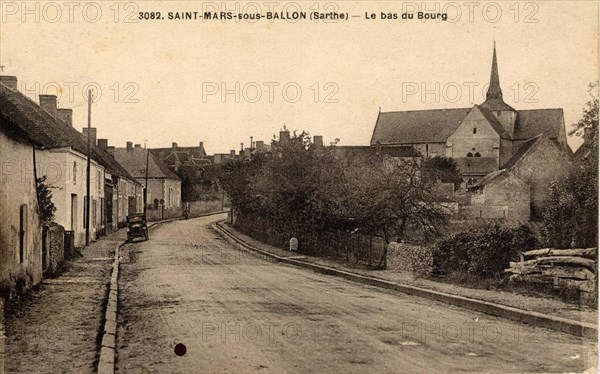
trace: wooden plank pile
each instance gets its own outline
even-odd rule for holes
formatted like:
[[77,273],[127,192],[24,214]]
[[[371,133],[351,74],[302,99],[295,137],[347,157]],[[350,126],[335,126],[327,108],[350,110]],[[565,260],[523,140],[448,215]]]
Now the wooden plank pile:
[[548,248],[544,249],[533,250],[522,253],[518,262],[510,262],[509,268],[504,271],[511,274],[510,280],[552,284],[556,288],[561,288],[576,289],[593,295],[597,295],[597,279],[598,259],[597,248],[577,249],[555,249]]

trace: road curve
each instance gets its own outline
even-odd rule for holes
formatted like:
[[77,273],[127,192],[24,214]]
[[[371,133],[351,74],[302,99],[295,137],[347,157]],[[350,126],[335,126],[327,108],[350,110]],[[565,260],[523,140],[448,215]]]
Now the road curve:
[[[596,342],[548,330],[528,326],[411,296],[367,286],[273,262],[237,250],[206,225],[224,216],[213,216],[161,225],[152,231],[150,241],[126,246],[122,248],[119,287],[119,319],[116,368],[118,373],[343,373],[556,372],[581,372],[597,365]],[[180,343],[185,345],[185,355],[177,355],[174,348]]]

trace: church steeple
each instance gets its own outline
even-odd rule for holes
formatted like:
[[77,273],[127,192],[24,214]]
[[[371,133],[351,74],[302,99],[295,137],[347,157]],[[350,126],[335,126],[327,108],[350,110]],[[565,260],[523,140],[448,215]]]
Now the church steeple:
[[489,87],[486,96],[486,101],[489,100],[496,99],[503,100],[502,90],[501,92],[499,77],[496,51],[496,45],[494,40],[493,54],[491,74]]
[[508,134],[512,137],[513,135],[518,112],[503,101],[503,95],[500,86],[496,49],[496,45],[494,40],[492,64],[489,87],[486,94],[486,101],[479,106],[485,110],[490,111],[493,116],[499,121]]

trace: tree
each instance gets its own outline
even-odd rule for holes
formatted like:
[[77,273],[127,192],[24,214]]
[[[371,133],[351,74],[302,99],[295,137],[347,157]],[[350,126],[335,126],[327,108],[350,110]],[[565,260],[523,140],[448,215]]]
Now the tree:
[[56,208],[52,200],[52,193],[51,188],[46,182],[46,176],[44,176],[36,179],[36,184],[37,196],[39,207],[39,212],[41,221],[43,222],[54,221]]
[[[250,159],[235,161],[225,166],[221,183],[228,194],[241,225],[247,225],[246,230],[275,242],[269,232],[281,239],[294,235],[314,238],[333,230],[383,237],[387,243],[393,240],[403,240],[408,232],[419,231],[427,237],[438,232],[438,226],[446,221],[447,211],[440,203],[432,192],[432,187],[437,182],[437,178],[425,177],[423,165],[419,159],[399,160],[374,153],[360,162],[354,162],[349,166],[336,156],[336,146],[324,147],[311,144],[308,134],[303,132],[283,141],[273,141],[270,153],[258,153]],[[379,261],[379,266],[385,269],[387,253],[385,251]]]
[[[357,167],[348,178],[347,214],[355,219],[355,225],[364,232],[382,236],[387,243],[394,241],[404,241],[407,237],[407,232],[419,232],[426,238],[438,235],[440,226],[446,223],[450,213],[437,198],[433,190],[436,181],[424,176],[425,164],[418,159],[396,159],[384,156],[377,164],[373,163]],[[379,262],[379,267],[386,268],[387,246]]]
[[597,145],[598,141],[599,103],[598,98],[598,94],[599,82],[597,81],[588,85],[588,91],[592,99],[586,103],[586,107],[584,110],[582,118],[575,124],[573,129],[568,133],[571,135],[583,136],[584,142]]
[[462,182],[461,174],[457,164],[453,159],[441,156],[435,156],[437,157],[427,158],[423,161],[423,170],[426,177],[431,179],[431,182],[439,181],[443,183],[453,183],[455,190],[459,189]]
[[598,216],[598,95],[595,91],[598,87],[598,83],[589,85],[592,98],[587,104],[582,117],[570,133],[584,136],[584,146],[590,151],[587,156],[576,160],[570,173],[564,178],[559,179],[553,182],[550,187],[550,198],[548,204],[543,213],[543,221],[546,228],[549,244],[558,248],[565,248],[585,246],[596,246],[598,238],[597,226]]

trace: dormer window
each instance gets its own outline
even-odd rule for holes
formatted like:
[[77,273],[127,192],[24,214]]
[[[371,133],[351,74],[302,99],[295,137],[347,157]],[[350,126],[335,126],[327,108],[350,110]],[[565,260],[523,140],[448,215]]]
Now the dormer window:
[[473,134],[476,134],[477,133],[477,129],[475,126],[473,129]]
[[481,157],[480,153],[478,152],[476,152],[474,156],[475,157]]
[[468,152],[467,155],[467,157],[473,157],[473,154],[470,152]]

